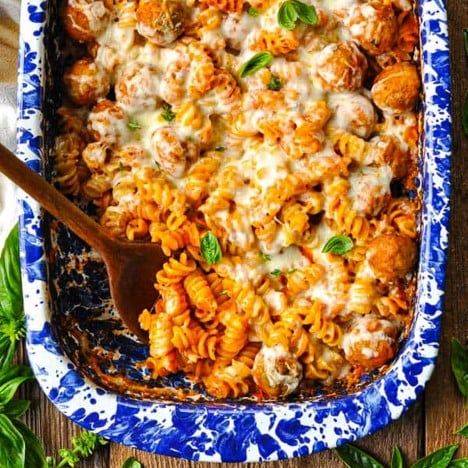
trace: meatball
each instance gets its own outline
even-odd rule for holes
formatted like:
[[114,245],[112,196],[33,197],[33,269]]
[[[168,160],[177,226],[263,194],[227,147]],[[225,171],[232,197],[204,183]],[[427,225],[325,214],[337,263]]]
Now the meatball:
[[302,366],[295,357],[281,346],[268,347],[264,345],[257,354],[255,358],[252,372],[254,380],[258,387],[266,396],[274,398],[286,396],[294,392],[297,388],[302,378]]
[[392,233],[390,234],[383,234],[375,238],[370,242],[367,257],[370,265],[376,277],[385,282],[393,281],[404,276],[411,270],[415,263],[416,259],[416,246],[413,240],[406,236]]
[[83,42],[91,41],[97,37],[105,28],[109,20],[110,12],[109,10],[113,3],[108,0],[103,1],[83,0],[68,0],[63,12],[63,20],[65,28],[69,36],[73,39]]
[[419,74],[415,65],[405,62],[401,62],[390,66],[384,69],[376,78],[371,91],[372,97],[376,105],[382,110],[397,113],[401,113],[411,111],[414,107],[419,97],[420,81]]
[[116,82],[115,89],[116,100],[128,111],[133,112],[156,107],[158,101],[157,88],[157,76],[155,70],[149,66],[136,63],[130,63],[123,71]]
[[372,132],[377,118],[375,110],[371,102],[365,97],[359,94],[353,93],[341,93],[337,94],[331,94],[328,105],[333,110],[334,114],[330,124],[332,127],[341,129],[352,133],[362,138],[368,138]]
[[64,79],[67,91],[71,99],[75,104],[83,106],[94,104],[99,98],[105,97],[109,93],[110,87],[110,83],[108,75],[90,58],[85,58],[77,61],[65,72]]
[[392,178],[392,173],[390,168],[386,165],[374,167],[362,167],[357,171],[350,174],[349,178],[350,186],[349,195],[352,201],[353,209],[362,215],[369,214],[376,217],[384,207],[390,196],[390,185]]
[[140,34],[152,42],[160,46],[166,46],[173,42],[183,33],[187,14],[182,2],[177,0],[144,0],[139,3],[136,14],[137,18],[137,29]]
[[391,6],[387,5],[372,5],[365,3],[351,8],[345,20],[345,23],[349,29],[351,35],[360,45],[364,49],[371,55],[378,55],[389,51],[393,46],[397,37],[398,27],[395,14]]
[[324,90],[341,92],[361,89],[367,68],[367,61],[365,57],[359,50],[355,43],[350,41],[345,41],[328,45],[318,54],[316,62],[316,72],[318,80]]
[[129,134],[129,131],[127,127],[126,117],[120,106],[116,103],[106,99],[103,99],[97,103],[92,110],[88,118],[88,130],[90,134],[95,140],[104,142],[110,145],[116,144],[126,139]]
[[151,145],[154,150],[154,158],[162,170],[174,177],[180,177],[184,174],[186,166],[186,152],[183,144],[179,141],[173,128],[167,126],[158,129],[154,131],[151,137]]
[[395,355],[396,349],[396,338],[398,330],[396,325],[389,321],[378,317],[373,314],[369,314],[354,319],[349,326],[347,331],[343,334],[343,349],[347,360],[352,364],[357,366],[361,366],[369,370],[377,368],[389,361]]

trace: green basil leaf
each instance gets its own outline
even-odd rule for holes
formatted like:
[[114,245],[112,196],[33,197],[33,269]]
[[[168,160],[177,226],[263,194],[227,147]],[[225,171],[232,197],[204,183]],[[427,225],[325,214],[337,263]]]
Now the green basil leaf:
[[304,23],[310,25],[316,25],[318,22],[318,16],[314,6],[304,3],[299,0],[287,0],[279,7],[277,18],[279,25],[286,29],[291,30],[295,29],[296,23],[298,19]]
[[280,269],[277,268],[270,272],[270,274],[274,277],[279,277],[281,274],[282,273]]
[[28,366],[20,365],[16,365],[0,370],[0,386],[17,377],[22,377],[35,378],[31,370]]
[[468,137],[468,92],[465,96],[464,101],[462,112],[462,124],[463,130],[466,136]]
[[0,404],[6,405],[13,397],[20,385],[27,381],[34,379],[34,376],[19,376],[21,377],[16,377],[0,386]]
[[222,257],[222,253],[220,245],[218,240],[216,236],[211,232],[207,232],[201,239],[201,253],[203,257],[208,264],[215,264],[219,262]]
[[350,444],[346,444],[339,447],[335,450],[344,463],[350,468],[383,468],[383,465],[366,453],[358,448]]
[[6,415],[0,414],[0,458],[1,466],[5,468],[25,468],[25,441],[20,431],[15,427],[16,425]]
[[139,123],[136,119],[131,119],[127,124],[128,128],[132,131],[137,131],[135,130],[141,129],[141,125]]
[[450,445],[437,450],[414,463],[410,468],[447,468],[453,457],[455,453],[458,448],[458,445]]
[[165,103],[163,103],[162,108],[163,106],[162,118],[168,122],[172,122],[175,119],[176,115],[172,110],[172,108],[169,104]]
[[448,468],[468,468],[468,458],[463,458],[461,459],[453,460],[449,463]]
[[451,346],[451,362],[452,370],[456,379],[459,388],[462,394],[466,397],[468,397],[468,349],[463,347],[460,342],[456,339],[452,337]]
[[258,10],[253,7],[249,7],[247,11],[248,14],[253,17],[258,17],[260,13],[259,12]]
[[19,253],[18,226],[16,225],[11,231],[7,238],[2,252],[0,256],[0,368],[8,367],[11,363],[16,350],[16,342],[25,335],[25,324],[24,320]]
[[465,53],[468,58],[468,28],[465,28],[463,32],[464,36],[464,43]]
[[273,59],[273,56],[271,52],[259,52],[250,58],[247,62],[243,64],[239,70],[239,74],[241,78],[244,78],[251,75],[255,73],[259,70],[269,65]]
[[8,403],[4,406],[3,413],[12,418],[16,418],[21,416],[29,409],[31,402],[28,400],[13,400]]
[[393,447],[391,463],[391,468],[403,468],[403,458],[400,450],[398,446]]
[[0,317],[18,318],[22,316],[23,305],[22,300],[22,292],[19,253],[18,228],[17,224],[11,231],[7,238],[2,252],[0,256]]
[[226,151],[226,147],[222,146],[219,146],[215,148],[215,151],[220,152],[224,152]]
[[461,428],[459,429],[454,433],[460,435],[464,437],[468,437],[468,424],[466,424]]
[[263,262],[267,262],[271,260],[271,256],[262,252],[260,253],[262,254],[260,254],[263,261]]
[[288,0],[281,5],[278,11],[277,18],[278,24],[284,28],[289,30],[293,30],[295,28],[297,19],[298,18],[298,14],[294,5],[290,0]]
[[26,467],[37,468],[47,468],[48,465],[42,443],[32,431],[28,427],[18,420],[14,420],[14,425],[22,435],[25,445],[25,459],[27,462]]
[[269,83],[268,82],[267,88],[274,91],[280,90],[282,87],[282,83],[280,79],[273,75],[272,76]]
[[353,246],[353,242],[351,238],[345,235],[335,235],[327,241],[322,249],[322,253],[330,253],[338,255],[343,255],[352,250]]
[[123,463],[122,468],[142,468],[143,465],[135,458],[134,457],[130,457]]
[[298,18],[304,23],[310,25],[316,25],[318,22],[318,17],[314,6],[310,5],[304,3],[299,0],[290,0],[293,4],[297,14]]
[[[0,334],[0,369],[5,369],[10,366],[14,356],[16,350],[17,340],[11,337],[6,334]],[[10,321],[6,321],[2,324],[13,323]]]

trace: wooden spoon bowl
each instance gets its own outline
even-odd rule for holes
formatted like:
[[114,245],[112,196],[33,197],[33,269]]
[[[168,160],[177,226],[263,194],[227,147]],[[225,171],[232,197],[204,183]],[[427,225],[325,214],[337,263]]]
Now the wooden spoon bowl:
[[103,228],[40,176],[23,163],[11,152],[0,144],[0,171],[43,206],[47,211],[70,228],[75,234],[99,252],[104,260],[109,278],[111,295],[116,309],[125,325],[144,342],[148,342],[148,333],[141,329],[138,322],[139,315],[143,309],[152,307],[157,295],[154,285],[156,272],[160,270],[167,258],[163,253],[159,245],[151,243],[135,242],[126,242],[110,237]]

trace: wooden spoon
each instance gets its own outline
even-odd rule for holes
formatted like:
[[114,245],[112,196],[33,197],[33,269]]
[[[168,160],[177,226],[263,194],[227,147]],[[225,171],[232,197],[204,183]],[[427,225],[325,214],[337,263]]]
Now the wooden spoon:
[[161,269],[166,258],[159,245],[151,243],[135,242],[126,242],[109,237],[103,228],[83,212],[79,207],[74,204],[21,161],[10,151],[0,144],[0,171],[43,206],[52,215],[66,225],[79,237],[99,252],[104,260],[108,273],[112,298],[116,309],[128,329],[136,335],[144,342],[148,341],[147,333],[140,328],[138,321],[138,316],[144,308],[150,308],[155,300],[157,295],[154,286],[156,272]]

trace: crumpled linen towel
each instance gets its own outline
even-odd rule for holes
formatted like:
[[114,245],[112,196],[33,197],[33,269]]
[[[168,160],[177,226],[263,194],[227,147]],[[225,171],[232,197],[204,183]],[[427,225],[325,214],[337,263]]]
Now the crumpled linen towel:
[[[18,27],[20,12],[20,0],[0,0],[0,142],[14,152],[16,145],[16,120],[17,116],[16,105],[17,77],[18,31]],[[2,248],[6,237],[17,220],[17,196],[15,187],[5,176],[0,175],[0,249]]]

